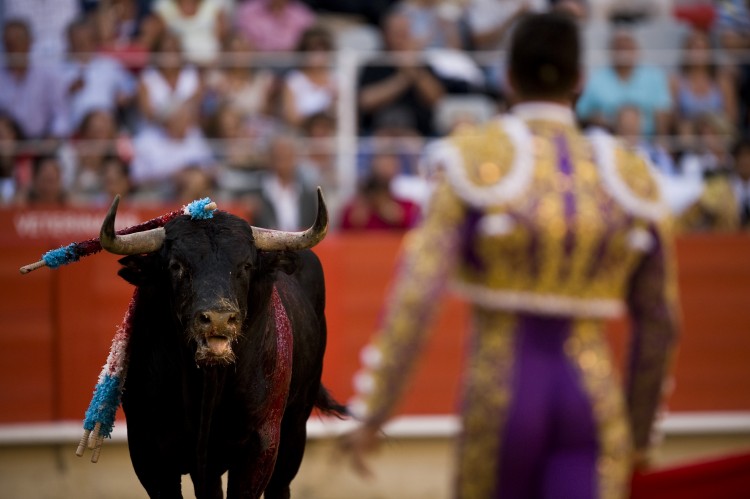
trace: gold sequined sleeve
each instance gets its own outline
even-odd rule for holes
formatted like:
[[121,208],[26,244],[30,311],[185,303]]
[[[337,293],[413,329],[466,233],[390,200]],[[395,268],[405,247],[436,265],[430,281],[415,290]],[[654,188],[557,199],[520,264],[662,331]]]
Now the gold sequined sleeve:
[[652,429],[658,409],[663,399],[679,329],[679,311],[676,275],[676,261],[673,248],[671,221],[667,220],[651,226],[652,246],[639,264],[631,280],[627,300],[633,328],[629,353],[626,392],[630,423],[636,451],[648,449]]
[[391,414],[406,386],[406,382],[427,335],[430,319],[438,303],[448,277],[452,274],[458,252],[461,227],[464,216],[465,207],[446,182],[440,182],[430,202],[423,223],[406,236],[395,282],[391,290],[380,329],[370,344],[364,348],[361,355],[362,369],[355,375],[354,382],[356,395],[348,406],[357,418],[369,424],[380,426]]

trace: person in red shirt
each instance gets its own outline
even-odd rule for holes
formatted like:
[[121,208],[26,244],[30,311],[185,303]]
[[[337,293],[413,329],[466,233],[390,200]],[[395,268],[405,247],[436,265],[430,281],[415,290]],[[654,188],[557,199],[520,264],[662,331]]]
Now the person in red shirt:
[[370,174],[363,181],[357,194],[344,208],[341,224],[341,228],[346,230],[359,229],[409,229],[419,220],[420,210],[415,203],[395,197],[391,191],[391,182],[398,172],[400,163],[396,154],[389,152],[382,152],[375,155],[372,161]]

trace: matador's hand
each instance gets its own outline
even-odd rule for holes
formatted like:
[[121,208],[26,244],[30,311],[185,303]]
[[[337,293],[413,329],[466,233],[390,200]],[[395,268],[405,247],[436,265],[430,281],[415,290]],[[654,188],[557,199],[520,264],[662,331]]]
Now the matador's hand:
[[648,449],[640,449],[633,452],[633,465],[634,471],[639,472],[644,472],[648,470],[651,466],[651,458]]
[[364,478],[372,478],[374,474],[366,462],[366,456],[377,450],[380,444],[378,434],[380,431],[379,427],[368,425],[362,425],[354,430],[340,437],[337,447],[343,454],[349,454],[351,461],[350,463],[357,474]]

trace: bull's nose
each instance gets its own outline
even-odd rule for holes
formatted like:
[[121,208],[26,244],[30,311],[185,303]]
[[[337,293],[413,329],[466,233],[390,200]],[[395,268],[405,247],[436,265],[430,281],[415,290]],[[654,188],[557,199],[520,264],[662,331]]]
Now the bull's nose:
[[211,310],[199,312],[196,316],[196,326],[205,335],[220,335],[235,334],[238,322],[238,316],[237,312],[227,311],[216,311]]

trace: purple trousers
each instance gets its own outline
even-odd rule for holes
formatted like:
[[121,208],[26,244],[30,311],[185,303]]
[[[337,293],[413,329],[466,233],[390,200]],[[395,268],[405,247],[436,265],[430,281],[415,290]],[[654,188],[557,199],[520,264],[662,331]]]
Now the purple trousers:
[[502,430],[498,487],[496,497],[506,499],[533,499],[537,498],[574,499],[593,499],[597,497],[595,493],[595,468],[598,449],[597,437],[591,403],[583,389],[578,373],[565,354],[564,345],[570,331],[570,320],[523,315],[518,326],[511,398],[506,424]]
[[620,498],[627,495],[630,439],[624,414],[621,389],[614,375],[601,324],[586,320],[516,314],[479,313],[477,317],[477,335],[470,355],[464,407],[464,434],[460,445],[458,486],[456,496],[462,499],[589,499]]

